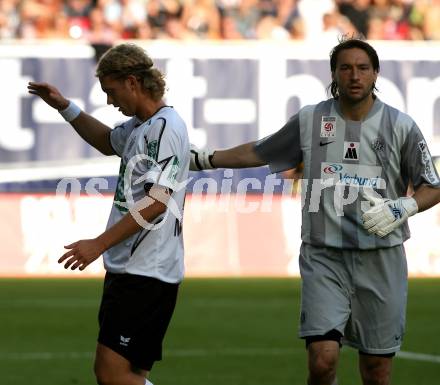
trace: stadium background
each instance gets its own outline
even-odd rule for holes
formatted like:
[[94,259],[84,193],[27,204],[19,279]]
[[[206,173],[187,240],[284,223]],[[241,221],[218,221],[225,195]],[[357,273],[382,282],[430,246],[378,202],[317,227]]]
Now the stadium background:
[[[434,155],[440,156],[440,26],[435,22],[440,8],[439,1],[249,1],[74,1],[0,1],[0,67],[2,119],[0,130],[0,245],[0,384],[83,384],[93,383],[91,365],[96,329],[95,315],[100,293],[100,279],[73,280],[69,278],[102,277],[103,269],[99,260],[82,273],[65,271],[56,263],[65,245],[76,239],[95,236],[103,230],[109,213],[119,159],[101,156],[83,143],[54,111],[26,93],[27,81],[48,81],[96,117],[112,125],[124,118],[105,105],[105,98],[94,75],[95,59],[109,46],[131,38],[144,47],[167,76],[167,100],[186,118],[192,143],[217,149],[259,138],[276,130],[300,107],[324,99],[329,82],[328,53],[341,33],[360,31],[373,41],[382,62],[378,97],[415,117]],[[191,173],[184,223],[187,278],[182,287],[180,302],[165,345],[165,360],[154,372],[153,383],[176,384],[172,373],[180,373],[179,384],[231,383],[236,384],[305,384],[305,356],[302,344],[296,337],[299,290],[297,259],[300,239],[300,202],[285,174],[271,177],[265,168],[250,170],[220,170],[209,173]],[[436,208],[411,218],[412,238],[406,244],[411,280],[408,314],[408,328],[403,352],[396,361],[394,384],[437,384],[440,360],[437,298],[440,290],[440,248],[437,238],[440,227],[440,210]],[[356,384],[356,354],[344,349],[340,383]],[[194,23],[196,16],[205,15],[205,23]],[[161,2],[156,19],[152,9]]]
[[[84,143],[57,113],[40,100],[25,93],[27,81],[46,81],[57,86],[66,96],[73,99],[87,111],[112,126],[125,118],[108,105],[94,73],[94,51],[89,45],[60,42],[32,44],[24,42],[20,45],[2,44],[0,50],[4,91],[1,97],[5,122],[0,134],[0,156],[2,164],[0,171],[0,204],[8,214],[5,229],[0,236],[4,252],[0,257],[2,275],[40,275],[79,274],[66,272],[56,263],[65,245],[79,238],[97,236],[105,226],[118,170],[118,157],[104,157]],[[167,76],[168,86],[167,101],[181,113],[188,125],[191,142],[201,147],[222,148],[260,138],[280,128],[300,107],[326,98],[326,88],[329,83],[328,54],[331,46],[322,45],[319,50],[305,42],[237,42],[233,43],[138,41],[150,53]],[[291,195],[291,182],[282,175],[270,176],[266,167],[252,170],[218,170],[214,172],[191,173],[185,212],[184,230],[187,254],[187,276],[234,276],[265,275],[275,276],[298,275],[297,257],[300,239],[300,199]],[[433,154],[440,154],[439,112],[440,52],[436,43],[403,43],[375,42],[381,61],[381,75],[377,83],[380,98],[413,116],[421,128]],[[413,238],[407,242],[410,275],[440,276],[440,253],[436,235],[439,229],[440,211],[436,208],[411,218]],[[82,275],[103,274],[100,262],[94,264]]]

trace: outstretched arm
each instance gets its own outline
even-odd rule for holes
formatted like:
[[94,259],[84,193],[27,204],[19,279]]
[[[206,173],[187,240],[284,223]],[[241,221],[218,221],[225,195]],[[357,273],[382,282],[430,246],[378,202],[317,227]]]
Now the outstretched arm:
[[[86,113],[81,111],[79,115],[69,122],[80,136],[88,143],[105,155],[114,155],[115,153],[110,144],[110,136],[111,128]],[[56,109],[60,112],[68,108],[70,102],[53,86],[47,83],[30,82],[28,85],[28,89],[29,93],[39,96],[50,106]]]
[[242,168],[257,167],[262,166],[267,164],[259,157],[255,151],[255,142],[250,142],[230,149],[222,150],[218,150],[213,153],[212,163],[215,167],[228,168]]
[[255,146],[256,142],[251,142],[228,149],[222,150],[217,150],[213,152],[203,150],[199,150],[192,145],[191,154],[190,170],[194,171],[198,171],[206,169],[221,168],[246,168],[263,166],[268,164],[258,156],[255,150]]

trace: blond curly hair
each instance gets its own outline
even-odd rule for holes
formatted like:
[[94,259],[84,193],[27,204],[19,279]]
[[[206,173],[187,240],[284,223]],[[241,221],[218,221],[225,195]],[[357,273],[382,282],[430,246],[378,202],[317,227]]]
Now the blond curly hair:
[[148,92],[153,100],[159,100],[164,96],[166,83],[162,72],[153,66],[153,61],[142,48],[134,44],[121,44],[110,49],[102,56],[97,65],[96,76],[101,79],[106,76],[110,76],[115,79],[123,79],[131,75],[135,76],[141,84],[144,90]]

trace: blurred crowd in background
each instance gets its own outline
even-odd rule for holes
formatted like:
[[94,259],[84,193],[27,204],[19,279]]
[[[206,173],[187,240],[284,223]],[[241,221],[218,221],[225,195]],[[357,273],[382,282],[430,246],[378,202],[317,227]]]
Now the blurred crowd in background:
[[370,40],[440,40],[440,0],[0,0],[0,39],[80,39],[93,44],[111,45],[115,41],[121,39],[164,39],[197,40],[203,39],[224,40],[249,39],[296,40],[330,40],[334,43],[340,34],[361,34]]

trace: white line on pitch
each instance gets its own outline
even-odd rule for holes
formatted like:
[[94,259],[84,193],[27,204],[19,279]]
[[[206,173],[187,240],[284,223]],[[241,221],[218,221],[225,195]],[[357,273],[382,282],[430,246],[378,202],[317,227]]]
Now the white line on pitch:
[[[297,348],[267,348],[259,347],[257,348],[241,348],[203,349],[166,349],[164,355],[172,357],[195,357],[218,356],[266,356],[287,355],[295,353],[303,353],[305,349]],[[93,357],[93,352],[25,352],[21,353],[18,352],[14,353],[0,353],[0,360],[18,360],[20,361],[31,360],[78,359],[89,359]],[[413,352],[401,351],[397,353],[397,358],[419,361],[436,363],[440,363],[440,356]]]
[[25,352],[21,353],[18,352],[14,353],[0,353],[0,360],[23,360],[21,361],[30,360],[41,360],[66,359],[78,359],[89,358],[93,357],[92,352]]
[[257,348],[230,348],[214,349],[216,348],[208,349],[175,349],[165,350],[165,354],[172,356],[220,356],[218,355],[227,356],[236,356],[277,355],[286,355],[298,352],[303,352],[305,349],[285,348],[266,348],[261,347]]
[[426,354],[413,352],[401,351],[396,354],[398,358],[406,359],[410,360],[421,361],[427,362],[440,363],[440,356],[436,355]]
[[[178,357],[194,357],[217,356],[241,356],[270,355],[285,355],[303,351],[303,349],[285,348],[239,348],[205,349],[203,348],[199,349],[166,349],[163,355]],[[8,353],[4,353],[0,353],[0,360],[42,360],[65,359],[81,359],[94,357],[92,352],[38,352]]]

